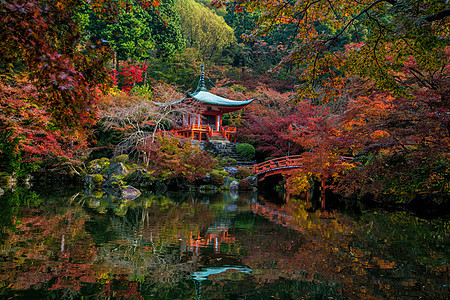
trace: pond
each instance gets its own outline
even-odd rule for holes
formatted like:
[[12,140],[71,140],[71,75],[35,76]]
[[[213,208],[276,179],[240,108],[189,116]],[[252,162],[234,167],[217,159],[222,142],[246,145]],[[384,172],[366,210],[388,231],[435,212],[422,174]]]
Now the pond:
[[28,190],[16,189],[15,193],[8,191],[1,197],[0,296],[21,299],[246,299],[384,299],[426,298],[447,299],[449,294],[450,224],[448,220],[421,220],[406,213],[366,212],[354,215],[335,212],[331,213],[309,212],[306,203],[294,201],[281,205],[274,204],[271,198],[257,193],[176,193],[160,195],[147,194],[133,200],[121,200],[98,192],[87,195],[83,192],[66,194],[56,191],[39,195]]

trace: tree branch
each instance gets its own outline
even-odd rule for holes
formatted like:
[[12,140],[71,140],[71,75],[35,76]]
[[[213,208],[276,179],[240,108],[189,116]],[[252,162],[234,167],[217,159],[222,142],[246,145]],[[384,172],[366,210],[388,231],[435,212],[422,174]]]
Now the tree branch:
[[432,22],[443,19],[444,18],[450,16],[450,9],[445,9],[447,10],[442,11],[430,16],[424,18],[428,22]]
[[396,2],[392,0],[377,0],[371,4],[354,17],[344,26],[340,32],[332,37],[325,41],[325,43],[327,43],[331,41],[330,45],[331,45],[333,41],[337,40],[338,37],[343,34],[352,23],[362,15],[366,13],[379,3],[386,2],[393,4]]

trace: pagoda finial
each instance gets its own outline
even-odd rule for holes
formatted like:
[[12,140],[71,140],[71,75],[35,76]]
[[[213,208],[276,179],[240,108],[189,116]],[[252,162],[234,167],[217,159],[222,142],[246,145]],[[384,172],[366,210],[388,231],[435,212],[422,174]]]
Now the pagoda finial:
[[205,84],[204,75],[204,63],[202,63],[201,67],[201,71],[200,78],[196,92],[205,91],[207,91]]

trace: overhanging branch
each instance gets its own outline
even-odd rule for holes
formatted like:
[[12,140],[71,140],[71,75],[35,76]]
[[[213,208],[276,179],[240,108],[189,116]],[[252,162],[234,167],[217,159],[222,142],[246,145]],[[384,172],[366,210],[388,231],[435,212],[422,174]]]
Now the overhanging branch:
[[429,22],[432,22],[443,19],[444,18],[450,16],[450,9],[445,9],[447,10],[442,11],[430,16],[429,16],[424,19]]

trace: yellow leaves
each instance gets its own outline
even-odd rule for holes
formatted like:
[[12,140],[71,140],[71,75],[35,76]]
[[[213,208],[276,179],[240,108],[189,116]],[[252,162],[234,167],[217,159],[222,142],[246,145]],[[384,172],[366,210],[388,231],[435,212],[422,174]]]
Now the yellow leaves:
[[390,135],[389,133],[383,130],[377,130],[373,132],[372,131],[371,138],[376,139],[380,139],[385,137],[389,137]]
[[102,275],[101,273],[99,277],[98,275],[98,281],[103,284],[106,284],[110,282],[110,278],[109,273],[102,273]]
[[304,173],[301,171],[299,172],[294,174],[289,177],[286,184],[288,190],[290,194],[294,196],[298,196],[302,193],[305,192],[311,187],[310,180],[312,177],[312,173],[308,172]]

